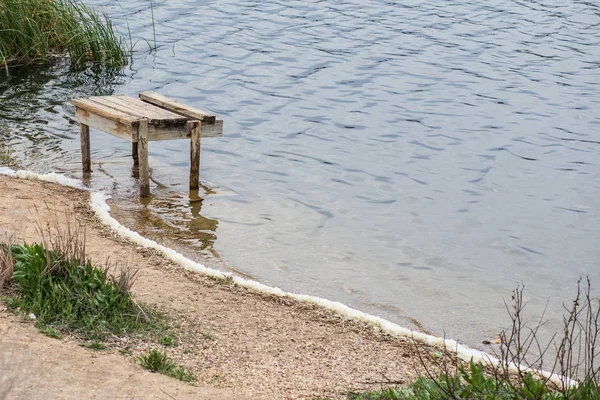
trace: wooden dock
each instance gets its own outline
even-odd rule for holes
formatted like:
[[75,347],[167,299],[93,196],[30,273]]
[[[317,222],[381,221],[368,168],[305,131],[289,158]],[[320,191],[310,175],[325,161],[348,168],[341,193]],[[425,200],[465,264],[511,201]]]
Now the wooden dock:
[[151,91],[140,93],[138,99],[125,95],[106,96],[72,99],[71,103],[76,107],[76,118],[80,125],[83,173],[91,173],[90,140],[90,127],[110,134],[132,143],[132,157],[139,170],[140,197],[150,196],[148,161],[148,142],[161,140],[190,139],[190,170],[189,185],[190,189],[199,189],[201,137],[213,137],[222,136],[223,128],[223,121],[215,116]]

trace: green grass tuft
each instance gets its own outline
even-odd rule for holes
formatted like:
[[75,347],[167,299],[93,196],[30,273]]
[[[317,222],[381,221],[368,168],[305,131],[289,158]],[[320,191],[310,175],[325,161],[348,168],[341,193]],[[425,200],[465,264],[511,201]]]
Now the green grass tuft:
[[37,324],[37,328],[39,332],[47,336],[57,339],[62,339],[62,335],[61,332],[47,325],[41,324]]
[[101,339],[110,334],[119,335],[137,332],[147,332],[162,329],[162,322],[150,310],[145,310],[135,303],[129,291],[130,283],[125,280],[109,275],[107,271],[96,267],[88,260],[82,261],[67,257],[58,252],[46,250],[41,244],[11,246],[14,265],[12,280],[17,292],[9,301],[11,308],[17,307],[25,314],[33,313],[40,325],[52,326],[56,330],[74,333],[84,339],[96,340]]
[[160,344],[166,347],[176,347],[178,344],[176,340],[173,336],[169,335],[167,335],[162,337],[161,337],[157,340],[159,344]]
[[191,382],[195,380],[194,375],[183,368],[177,366],[167,357],[166,353],[161,352],[156,349],[152,349],[147,355],[144,355],[139,358],[139,362],[142,367],[152,372],[160,373],[185,382]]
[[68,54],[73,66],[83,66],[90,62],[111,67],[127,65],[127,54],[122,41],[106,14],[99,14],[83,4],[72,0],[1,0],[0,5],[0,65],[14,62],[19,63],[46,62],[57,56]]
[[80,345],[94,351],[99,351],[106,350],[106,345],[96,340],[93,340],[93,341],[85,343],[83,343]]

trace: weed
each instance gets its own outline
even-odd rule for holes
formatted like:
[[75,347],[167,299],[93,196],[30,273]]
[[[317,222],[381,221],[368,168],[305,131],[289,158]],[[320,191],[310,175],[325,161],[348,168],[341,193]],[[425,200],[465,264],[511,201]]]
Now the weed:
[[[516,288],[512,295],[512,302],[507,308],[511,321],[511,327],[500,334],[499,366],[485,366],[472,362],[466,365],[448,351],[437,352],[415,342],[416,353],[427,374],[403,389],[399,387],[364,393],[348,393],[347,398],[351,400],[457,400],[461,399],[490,400],[600,400],[600,368],[598,364],[600,329],[600,300],[591,296],[591,285],[589,277],[583,286],[582,279],[578,282],[576,296],[563,319],[563,335],[557,340],[552,339],[548,344],[539,343],[538,332],[543,323],[543,316],[535,326],[531,327],[526,324],[524,316],[523,285]],[[550,362],[553,378],[538,372],[544,368],[547,351],[553,345],[557,353]],[[579,379],[575,384],[571,379]]]
[[106,345],[96,340],[83,344],[83,346],[89,348],[90,350],[97,351],[101,351],[106,349]]
[[163,353],[156,349],[152,349],[147,355],[143,355],[139,358],[139,362],[142,367],[152,372],[157,372],[174,378],[186,382],[190,382],[195,380],[194,375],[190,372],[186,371],[184,368],[178,367],[171,361],[165,353]]
[[130,348],[120,349],[119,352],[120,354],[126,356],[131,356],[133,354],[131,349]]
[[178,345],[178,344],[175,338],[170,335],[166,335],[166,336],[161,337],[158,339],[158,343],[164,346],[169,347],[174,347]]
[[468,368],[462,366],[458,374],[454,375],[441,375],[435,379],[422,377],[408,387],[402,388],[389,388],[378,391],[363,393],[349,393],[346,397],[350,400],[447,400],[454,399],[495,400],[600,400],[600,389],[591,381],[587,381],[576,387],[571,387],[563,392],[555,390],[530,373],[524,373],[522,386],[518,387],[506,381],[498,380],[487,374],[483,366],[471,363]]
[[62,339],[62,335],[59,331],[55,329],[50,326],[43,324],[37,324],[37,328],[39,332],[47,336],[57,339]]

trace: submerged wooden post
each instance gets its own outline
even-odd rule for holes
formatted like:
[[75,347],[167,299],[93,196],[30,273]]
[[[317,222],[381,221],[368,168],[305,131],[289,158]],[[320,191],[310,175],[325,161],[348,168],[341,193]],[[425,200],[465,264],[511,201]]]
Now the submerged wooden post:
[[140,197],[146,197],[150,195],[148,162],[148,120],[144,118],[139,121],[138,134],[138,148],[139,170],[139,187]]
[[80,126],[81,148],[82,156],[82,160],[83,172],[87,173],[91,172],[90,135],[89,126],[85,124],[81,123]]
[[197,121],[191,133],[190,148],[190,180],[189,185],[190,189],[195,190],[199,188],[200,157],[201,143],[201,128],[202,124],[201,121]]
[[138,143],[136,142],[132,142],[132,157],[134,162],[134,166],[136,166],[139,164],[138,151]]

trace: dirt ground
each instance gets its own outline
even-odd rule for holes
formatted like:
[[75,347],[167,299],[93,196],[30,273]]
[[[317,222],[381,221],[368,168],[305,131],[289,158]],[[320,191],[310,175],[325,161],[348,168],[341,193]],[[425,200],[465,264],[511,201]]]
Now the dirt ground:
[[134,342],[111,346],[106,351],[95,352],[80,346],[75,338],[53,339],[39,334],[30,321],[24,321],[5,310],[0,312],[0,399],[4,387],[11,383],[10,399],[82,398],[309,399],[318,396],[342,397],[346,390],[376,389],[383,384],[410,382],[422,368],[408,340],[379,334],[363,324],[346,320],[315,306],[249,292],[245,289],[188,272],[151,250],[144,249],[118,238],[96,219],[88,206],[89,193],[53,184],[0,176],[0,230],[17,233],[20,239],[30,242],[41,240],[35,225],[63,219],[66,210],[87,226],[87,253],[92,260],[102,263],[109,255],[112,261],[123,261],[141,269],[132,291],[139,301],[158,306],[175,317],[174,330],[179,346],[168,349],[168,354],[179,364],[194,371],[199,380],[194,386],[145,371],[134,362],[134,358],[148,349],[148,345]]

